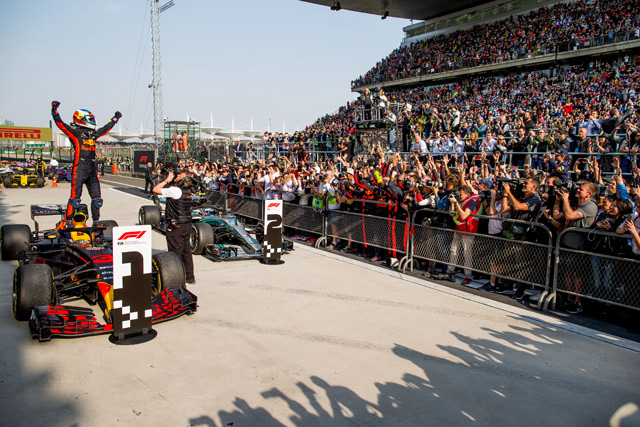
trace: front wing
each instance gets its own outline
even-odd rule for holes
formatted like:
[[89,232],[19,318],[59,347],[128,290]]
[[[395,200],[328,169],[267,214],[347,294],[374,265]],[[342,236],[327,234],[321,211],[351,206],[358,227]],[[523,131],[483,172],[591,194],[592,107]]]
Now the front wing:
[[[113,324],[102,324],[98,321],[90,308],[70,306],[39,306],[32,310],[29,325],[32,336],[40,341],[48,341],[53,337],[77,337],[109,333],[113,331]],[[174,319],[183,315],[195,313],[197,309],[197,296],[186,289],[178,287],[164,290],[152,299],[152,324],[158,323]]]

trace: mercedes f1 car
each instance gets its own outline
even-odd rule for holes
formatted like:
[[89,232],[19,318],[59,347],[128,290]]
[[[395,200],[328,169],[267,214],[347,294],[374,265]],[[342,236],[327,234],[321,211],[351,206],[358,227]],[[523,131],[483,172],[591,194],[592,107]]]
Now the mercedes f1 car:
[[[196,255],[204,255],[214,261],[257,259],[263,259],[262,244],[263,233],[260,232],[260,225],[256,226],[255,234],[258,240],[252,236],[239,219],[234,215],[225,212],[219,207],[207,204],[207,198],[196,198],[192,203],[193,207],[192,214],[192,226],[190,240],[191,252]],[[139,224],[147,224],[165,234],[168,224],[158,197],[154,196],[154,205],[142,206],[139,211]],[[293,241],[283,241],[282,253],[287,253],[293,250]]]
[[[28,320],[32,336],[42,341],[47,341],[54,337],[74,337],[113,332],[113,320],[111,314],[113,307],[113,259],[111,229],[118,224],[113,221],[102,221],[89,227],[85,224],[87,212],[86,205],[81,205],[71,222],[61,220],[56,229],[40,231],[36,217],[44,215],[59,215],[63,217],[66,209],[66,205],[31,205],[31,215],[36,226],[33,233],[28,225],[4,225],[1,229],[1,254],[3,260],[19,260],[19,265],[13,277],[13,313],[16,320]],[[198,298],[186,289],[184,267],[178,255],[171,252],[153,254],[152,265],[152,323],[157,323],[195,312]],[[101,323],[90,308],[65,305],[81,299],[92,305],[98,305],[103,310],[105,323]]]

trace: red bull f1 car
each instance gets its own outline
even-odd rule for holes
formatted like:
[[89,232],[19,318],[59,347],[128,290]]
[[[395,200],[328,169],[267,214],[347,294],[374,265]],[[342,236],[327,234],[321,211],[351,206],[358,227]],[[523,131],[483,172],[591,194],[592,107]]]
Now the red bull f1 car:
[[[40,231],[36,217],[44,215],[59,215],[64,217],[66,205],[31,205],[31,215],[36,227],[33,233],[28,225],[20,224],[1,226],[1,259],[20,261],[13,278],[13,312],[16,320],[23,321],[28,320],[32,336],[41,341],[47,341],[54,337],[75,337],[113,332],[113,322],[111,314],[113,307],[113,259],[111,229],[118,224],[113,221],[102,221],[89,227],[85,224],[87,212],[86,205],[82,205],[77,211],[71,222],[61,221],[56,229]],[[184,267],[178,255],[171,252],[153,254],[152,267],[152,324],[176,318],[184,314],[195,313],[197,306],[197,297],[186,289]],[[69,305],[78,300],[84,300],[90,305],[98,305],[102,312],[103,323],[98,319],[91,308]]]

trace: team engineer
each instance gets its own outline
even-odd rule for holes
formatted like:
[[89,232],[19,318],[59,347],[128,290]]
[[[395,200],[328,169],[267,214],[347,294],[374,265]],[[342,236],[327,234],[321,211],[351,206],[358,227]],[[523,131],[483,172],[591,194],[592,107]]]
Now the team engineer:
[[166,238],[168,250],[177,253],[181,258],[185,267],[186,281],[189,284],[196,284],[195,280],[193,260],[190,245],[190,236],[192,220],[191,193],[192,180],[186,176],[186,172],[176,168],[169,171],[165,180],[159,182],[152,190],[152,193],[166,197],[166,208],[165,212],[168,224],[166,232]]

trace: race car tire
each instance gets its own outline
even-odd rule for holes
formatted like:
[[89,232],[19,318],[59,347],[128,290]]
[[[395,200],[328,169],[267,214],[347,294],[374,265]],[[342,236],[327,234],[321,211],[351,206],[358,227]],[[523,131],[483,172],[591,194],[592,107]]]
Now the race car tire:
[[3,184],[5,187],[6,188],[11,188],[12,186],[12,180],[11,176],[4,176],[3,179]]
[[159,209],[155,206],[151,205],[141,206],[138,216],[140,226],[141,225],[149,225],[156,226],[160,224],[161,219],[161,215]]
[[0,232],[2,236],[1,245],[1,254],[3,260],[18,260],[22,258],[25,252],[29,250],[29,243],[31,243],[31,231],[29,225],[18,224],[13,225],[5,225],[1,227]]
[[174,252],[162,252],[152,255],[152,291],[153,295],[159,294],[162,290],[167,289],[185,286],[186,280],[184,266],[179,255]]
[[36,187],[40,188],[44,187],[45,181],[43,176],[37,176],[36,181]]
[[49,170],[47,174],[47,178],[52,181],[54,174],[52,170]]
[[262,221],[261,221],[256,224],[256,225],[254,229],[255,238],[259,243],[263,243],[264,239],[264,225]]
[[212,227],[208,224],[204,223],[193,223],[192,225],[190,237],[190,244],[191,250],[194,255],[202,255],[207,247],[208,246],[214,244],[214,235]]
[[214,262],[218,262],[222,261],[222,254],[221,249],[217,246],[213,245],[215,246],[211,246],[208,250],[208,254]]
[[38,306],[49,306],[53,301],[53,274],[51,268],[45,264],[23,264],[17,268],[14,274],[13,287],[13,313],[16,320],[21,321],[29,320],[31,308]]
[[112,236],[113,234],[113,228],[118,226],[118,225],[117,221],[113,220],[105,220],[103,221],[99,221],[100,224],[105,227],[105,229],[103,233],[103,235],[108,236]]

